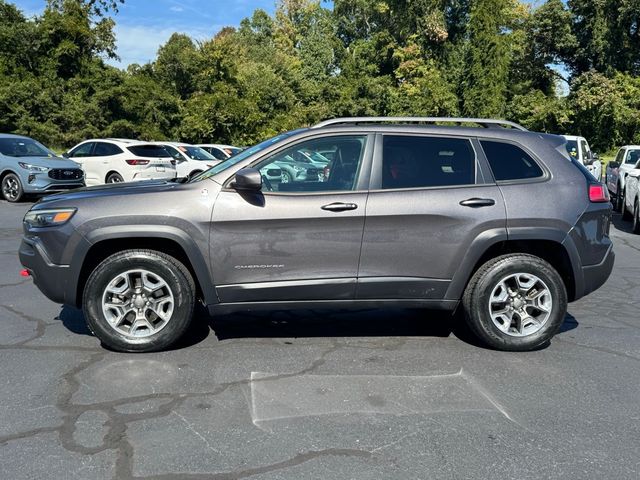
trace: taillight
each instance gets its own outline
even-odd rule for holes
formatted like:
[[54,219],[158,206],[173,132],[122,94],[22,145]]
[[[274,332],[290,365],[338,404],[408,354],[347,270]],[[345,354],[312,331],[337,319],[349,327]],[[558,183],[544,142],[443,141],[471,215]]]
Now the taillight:
[[599,183],[597,184],[589,184],[589,200],[594,203],[600,203],[609,202],[610,200],[609,194],[608,190],[604,184]]
[[150,160],[134,159],[130,159],[132,160],[126,160],[126,163],[133,166],[144,165],[148,165],[150,162]]

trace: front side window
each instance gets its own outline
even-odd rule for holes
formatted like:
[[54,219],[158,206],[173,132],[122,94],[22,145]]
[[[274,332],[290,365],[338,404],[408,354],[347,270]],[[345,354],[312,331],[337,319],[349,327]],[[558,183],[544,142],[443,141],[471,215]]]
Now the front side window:
[[93,142],[89,142],[81,145],[77,147],[69,152],[69,156],[73,158],[84,158],[92,156],[92,152],[94,144]]
[[456,138],[408,136],[398,136],[386,135],[383,141],[383,160],[382,189],[422,188],[467,185],[475,184],[475,153],[469,140]]
[[[332,136],[303,142],[272,155],[253,166],[261,172],[263,181],[263,191],[274,192],[312,192],[335,191],[351,191],[355,189],[365,149],[366,136]],[[334,159],[330,162],[324,155],[315,155],[322,151],[331,151]]]
[[589,158],[589,151],[587,145],[587,144],[584,140],[580,140],[580,145],[583,162],[587,162]]
[[521,148],[513,144],[495,141],[482,140],[481,144],[492,170],[496,181],[522,180],[539,178],[544,176],[544,172],[534,159]]
[[622,160],[625,150],[623,149],[621,149],[618,153],[615,159],[615,163],[616,162],[619,164],[623,163],[622,162]]
[[172,146],[168,145],[164,145],[164,149],[168,152],[170,156],[179,162],[181,162],[186,161],[184,157],[182,155],[177,149]]

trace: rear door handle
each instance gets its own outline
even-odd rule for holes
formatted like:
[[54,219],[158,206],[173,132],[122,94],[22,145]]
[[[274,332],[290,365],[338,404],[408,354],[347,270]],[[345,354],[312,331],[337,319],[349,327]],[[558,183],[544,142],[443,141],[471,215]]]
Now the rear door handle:
[[337,202],[335,203],[329,204],[321,207],[323,210],[335,212],[339,212],[353,210],[355,210],[359,207],[353,203],[347,203]]
[[493,206],[495,205],[495,200],[491,199],[481,198],[472,198],[460,202],[460,205],[463,206],[475,208]]

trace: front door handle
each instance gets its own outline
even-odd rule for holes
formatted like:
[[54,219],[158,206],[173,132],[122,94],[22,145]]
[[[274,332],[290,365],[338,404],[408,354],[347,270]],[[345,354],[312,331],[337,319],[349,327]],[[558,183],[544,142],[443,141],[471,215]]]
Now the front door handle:
[[323,210],[335,212],[339,212],[353,210],[355,210],[359,207],[353,203],[347,203],[337,202],[335,203],[329,204],[321,207]]
[[472,198],[460,202],[460,205],[463,206],[475,208],[493,206],[495,205],[495,200],[491,199],[483,198]]

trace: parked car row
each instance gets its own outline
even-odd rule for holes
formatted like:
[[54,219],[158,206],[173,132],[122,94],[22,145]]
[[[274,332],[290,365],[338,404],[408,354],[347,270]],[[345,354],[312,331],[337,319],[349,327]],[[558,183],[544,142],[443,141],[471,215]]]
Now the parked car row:
[[185,177],[192,178],[242,150],[237,147],[212,144],[198,146],[176,142],[145,142],[136,140],[111,138],[103,139],[90,139],[80,143],[60,156],[40,143],[28,137],[8,134],[0,134],[0,189],[4,198],[10,202],[17,202],[25,195],[38,195],[63,191],[86,186],[146,180],[168,180]]
[[623,220],[632,220],[633,224],[632,231],[640,235],[640,145],[628,145],[622,147],[619,151],[614,160],[609,163],[606,170],[606,183],[612,199],[614,210],[622,213]]

